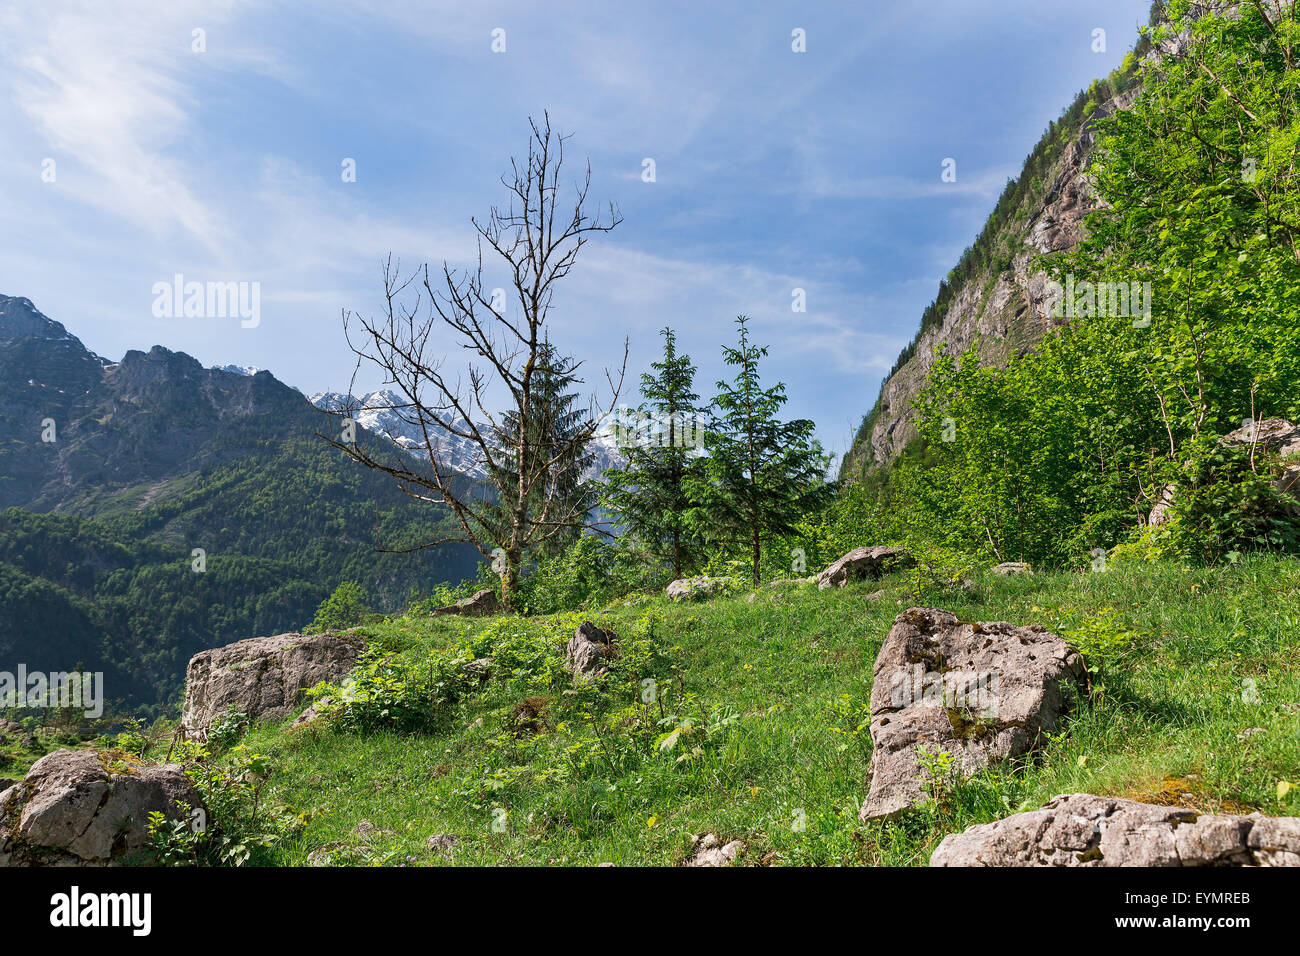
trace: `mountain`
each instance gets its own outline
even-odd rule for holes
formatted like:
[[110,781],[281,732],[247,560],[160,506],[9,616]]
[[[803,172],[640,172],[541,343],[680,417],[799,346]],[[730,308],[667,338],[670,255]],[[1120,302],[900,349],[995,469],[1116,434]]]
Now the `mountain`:
[[[24,298],[0,296],[0,510],[0,561],[0,670],[10,661],[63,670],[80,663],[116,675],[114,695],[135,705],[171,703],[189,656],[197,650],[305,625],[320,602],[343,580],[357,580],[379,608],[396,608],[414,591],[427,594],[438,584],[474,576],[479,554],[469,546],[448,545],[402,554],[378,552],[377,547],[412,546],[447,532],[447,512],[410,500],[386,477],[356,464],[317,437],[335,425],[303,396],[268,373],[207,369],[190,356],[157,346],[112,362],[90,352],[78,339]],[[387,445],[387,439],[362,431],[361,440]]]
[[211,366],[211,370],[228,372],[247,377],[253,376],[262,369],[252,366],[233,364],[227,364],[218,366]]
[[[384,435],[418,459],[425,454],[424,435],[416,423],[408,421],[400,410],[405,400],[390,389],[381,389],[356,397],[333,391],[318,392],[310,396],[311,403],[319,409],[337,414],[349,409],[358,410],[355,417],[360,426],[376,434]],[[441,431],[434,439],[439,462],[452,470],[476,479],[485,479],[488,475],[474,442]],[[613,424],[607,422],[594,437],[588,448],[594,458],[586,473],[588,480],[598,479],[607,469],[624,467],[626,460],[619,452]]]
[[1089,181],[1090,156],[1096,140],[1094,121],[1132,104],[1140,61],[1156,57],[1145,36],[1115,72],[1081,92],[1058,120],[1051,123],[1026,160],[1019,176],[1009,182],[978,237],[942,282],[936,299],[924,312],[918,332],[901,354],[882,386],[875,405],[863,421],[839,472],[850,481],[889,464],[916,436],[912,402],[924,384],[937,349],[945,346],[950,354],[959,354],[978,342],[983,363],[1001,364],[1014,354],[1023,354],[1062,320],[1050,316],[1047,276],[1034,266],[1037,256],[1071,249],[1083,238],[1083,222],[1095,203]]

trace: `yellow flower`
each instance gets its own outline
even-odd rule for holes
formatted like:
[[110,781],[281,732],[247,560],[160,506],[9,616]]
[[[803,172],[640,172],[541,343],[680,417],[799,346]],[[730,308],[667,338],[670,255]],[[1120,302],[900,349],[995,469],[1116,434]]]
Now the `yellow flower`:
[[651,815],[647,821],[647,828],[652,828],[656,826],[659,820],[658,815]]

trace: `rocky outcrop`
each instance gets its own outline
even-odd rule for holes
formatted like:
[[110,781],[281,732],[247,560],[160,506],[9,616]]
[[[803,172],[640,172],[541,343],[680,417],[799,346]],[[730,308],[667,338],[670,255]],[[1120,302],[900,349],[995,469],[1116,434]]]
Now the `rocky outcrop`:
[[1300,454],[1300,428],[1286,420],[1278,418],[1271,418],[1258,421],[1245,423],[1239,428],[1227,433],[1219,438],[1219,443],[1226,447],[1249,447],[1253,445],[1257,450],[1287,456]]
[[925,771],[918,752],[921,747],[933,754],[947,752],[954,772],[966,777],[992,764],[1025,754],[1035,747],[1043,733],[1056,730],[1065,710],[1067,682],[1083,680],[1086,671],[1081,657],[1058,636],[1039,626],[1022,627],[1003,622],[964,622],[945,610],[913,607],[898,615],[876,659],[870,705],[873,748],[869,794],[859,814],[863,821],[892,817],[924,800]]
[[1028,563],[1022,562],[1003,562],[993,567],[992,572],[997,575],[1003,576],[1022,575],[1031,575],[1032,571],[1031,567]]
[[1017,210],[992,243],[1015,251],[1009,268],[996,275],[979,270],[956,288],[940,321],[919,333],[910,356],[887,378],[869,418],[870,426],[845,456],[840,475],[853,478],[872,468],[887,464],[917,435],[913,400],[924,386],[938,349],[946,348],[949,355],[960,355],[978,342],[982,363],[1001,366],[1014,356],[1028,352],[1044,335],[1068,321],[1054,314],[1057,292],[1035,262],[1040,255],[1070,250],[1083,238],[1085,218],[1097,205],[1089,168],[1096,139],[1095,121],[1131,106],[1134,93],[1126,91],[1098,105],[1079,125],[1043,175],[1044,190],[1019,189],[1015,202]]
[[[1280,418],[1271,418],[1255,422],[1247,421],[1242,426],[1219,437],[1218,444],[1225,448],[1245,450],[1253,454],[1258,464],[1266,456],[1276,456],[1282,461],[1271,483],[1277,491],[1300,498],[1300,427]],[[1178,487],[1173,483],[1163,486],[1158,500],[1149,513],[1147,523],[1149,527],[1159,527],[1173,519]],[[1300,513],[1300,508],[1293,506],[1287,509],[1293,514]]]
[[704,575],[691,578],[677,579],[670,583],[665,590],[666,596],[671,600],[697,600],[721,594],[734,584],[734,579]]
[[171,819],[191,821],[194,810],[207,814],[201,797],[179,765],[149,765],[127,756],[84,750],[58,750],[36,762],[23,780],[0,794],[0,866],[56,865],[91,866],[122,864],[147,847],[149,812],[159,811]]
[[1099,867],[1300,866],[1300,818],[1273,818],[1262,816],[1201,815],[1188,809],[1085,794],[1060,795],[1040,809],[972,827],[962,833],[946,836],[931,857],[930,866]]
[[438,615],[486,616],[496,613],[501,606],[496,592],[491,589],[483,589],[466,598],[449,605],[438,608],[432,613]]
[[887,572],[912,566],[914,562],[910,554],[903,548],[882,546],[856,548],[835,561],[817,576],[817,586],[822,590],[832,587],[842,587],[852,580],[867,578],[878,578]]
[[205,740],[212,723],[230,710],[245,713],[251,719],[283,719],[292,715],[301,704],[301,692],[323,681],[335,684],[351,672],[365,641],[354,635],[288,633],[269,637],[252,638],[196,654],[189,662],[186,678],[186,697],[182,715],[182,728],[189,739]]
[[686,867],[725,867],[733,865],[736,860],[746,850],[746,844],[739,840],[733,840],[723,844],[714,832],[693,837],[691,851],[682,865]]
[[575,676],[589,677],[601,675],[606,671],[606,660],[615,654],[615,642],[617,638],[613,631],[601,629],[588,620],[581,623],[566,646],[566,668]]

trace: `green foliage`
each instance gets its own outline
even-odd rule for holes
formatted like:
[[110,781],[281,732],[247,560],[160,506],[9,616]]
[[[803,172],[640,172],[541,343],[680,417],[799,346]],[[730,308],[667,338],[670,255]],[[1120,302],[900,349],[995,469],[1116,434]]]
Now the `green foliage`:
[[277,804],[263,802],[263,792],[276,770],[270,757],[239,745],[220,763],[213,761],[204,748],[185,745],[179,758],[186,762],[187,772],[202,797],[206,808],[182,807],[183,815],[172,819],[157,811],[149,813],[149,853],[154,863],[171,866],[224,866],[269,865],[282,842],[302,828],[307,819],[302,815],[295,816]]
[[703,543],[689,480],[702,467],[694,441],[699,427],[698,395],[692,390],[695,370],[688,355],[677,355],[674,330],[665,327],[663,360],[650,364],[654,372],[641,375],[641,394],[645,400],[635,411],[640,420],[656,424],[657,434],[636,434],[619,449],[628,461],[625,469],[606,472],[604,502],[615,513],[624,533],[639,539],[656,559],[671,566],[672,578],[682,578],[697,566]]
[[1141,635],[1123,625],[1114,607],[1103,607],[1094,614],[1070,626],[1061,628],[1061,636],[1079,651],[1091,671],[1113,667],[1128,655]]
[[[1001,368],[983,365],[977,346],[961,356],[938,354],[916,403],[920,441],[876,490],[914,531],[937,544],[991,560],[1026,560],[1037,566],[1083,566],[1095,549],[1116,548],[1125,560],[1158,543],[1161,553],[1209,561],[1254,550],[1292,550],[1300,541],[1294,501],[1273,488],[1281,463],[1259,452],[1252,460],[1220,446],[1217,437],[1249,420],[1300,414],[1300,268],[1293,234],[1300,225],[1300,182],[1281,171],[1300,135],[1300,108],[1284,50],[1253,7],[1237,18],[1207,17],[1193,21],[1185,2],[1170,5],[1175,29],[1191,33],[1186,51],[1139,69],[1141,91],[1132,107],[1098,119],[1093,171],[1102,204],[1088,219],[1088,237],[1073,252],[1044,259],[1065,298],[1056,311],[1065,325]],[[1151,315],[1136,316],[1096,294],[1103,284],[1150,285]],[[1176,487],[1175,522],[1159,534],[1145,532],[1146,515],[1169,483]],[[1298,30],[1289,11],[1276,30]]]
[[234,746],[248,731],[250,722],[247,714],[232,708],[213,721],[209,729],[209,741],[221,750],[227,750]]
[[[583,518],[596,504],[596,488],[582,476],[595,457],[576,438],[587,425],[588,410],[577,405],[579,395],[573,389],[583,381],[577,376],[578,360],[560,354],[548,340],[539,346],[537,360],[529,384],[529,445],[539,462],[546,462],[529,493],[527,506],[533,521],[545,534],[529,556],[554,556],[579,538]],[[505,412],[496,442],[500,448],[517,450],[520,446],[518,410]],[[517,488],[520,478],[517,463],[511,468],[508,454],[492,476],[496,488]],[[498,508],[486,511],[487,523],[496,527],[494,543],[507,539],[508,516]],[[558,524],[546,527],[547,521]]]
[[520,582],[520,604],[525,614],[545,614],[603,604],[624,591],[619,588],[615,567],[621,549],[604,543],[594,535],[588,534],[577,538],[566,550],[540,560]]
[[425,731],[438,727],[448,705],[454,702],[471,680],[464,667],[469,659],[454,655],[440,655],[415,663],[398,660],[379,647],[370,646],[361,654],[351,675],[339,686],[321,684],[309,691],[322,718],[349,732],[364,733],[387,729],[401,734]]
[[1300,525],[1294,511],[1300,504],[1292,495],[1278,490],[1272,468],[1254,469],[1248,448],[1226,448],[1215,442],[1198,442],[1184,468],[1185,480],[1179,484],[1173,509],[1180,520],[1170,530],[1177,547],[1191,556],[1205,560],[1218,560],[1229,554],[1255,550],[1276,550],[1294,552],[1300,549]]
[[823,479],[829,462],[812,435],[815,423],[805,419],[783,423],[776,417],[786,400],[784,383],[763,389],[757,365],[768,349],[750,344],[746,316],[739,316],[736,321],[740,334],[737,348],[724,348],[725,362],[738,368],[734,382],[719,381],[705,443],[708,453],[702,473],[690,485],[714,536],[728,543],[746,542],[750,548],[752,581],[756,587],[761,579],[763,537],[791,534],[801,515],[820,506],[831,493]]
[[366,618],[369,612],[369,599],[361,585],[354,581],[344,581],[334,591],[318,608],[309,627],[310,632],[321,633],[332,630],[341,630],[361,624]]

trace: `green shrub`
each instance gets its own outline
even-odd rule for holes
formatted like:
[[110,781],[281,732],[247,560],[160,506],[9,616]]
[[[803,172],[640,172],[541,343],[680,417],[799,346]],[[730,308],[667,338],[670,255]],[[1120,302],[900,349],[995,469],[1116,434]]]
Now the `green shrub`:
[[335,590],[318,608],[312,621],[307,630],[313,633],[320,633],[328,631],[353,627],[363,623],[369,613],[369,600],[363,588],[355,581],[347,581],[340,584]]

